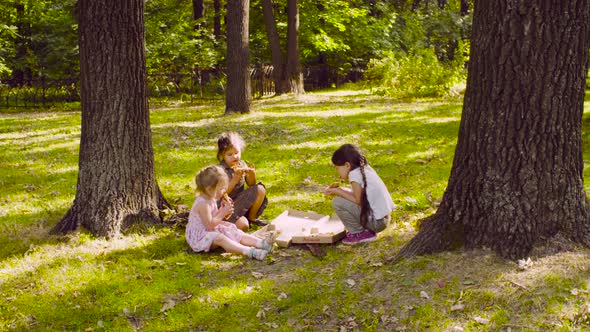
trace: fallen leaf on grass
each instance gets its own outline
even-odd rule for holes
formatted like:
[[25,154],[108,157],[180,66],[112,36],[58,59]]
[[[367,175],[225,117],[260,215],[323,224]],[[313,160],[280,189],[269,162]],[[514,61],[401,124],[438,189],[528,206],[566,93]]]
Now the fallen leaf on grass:
[[477,316],[473,318],[475,319],[474,320],[479,323],[484,325],[489,323],[490,322],[489,319],[484,318]]
[[349,287],[353,287],[357,284],[356,283],[353,279],[347,279],[346,282],[347,283]]
[[265,317],[265,311],[262,309],[258,311],[256,315],[257,318],[261,319]]
[[321,257],[319,258],[326,256],[326,252],[322,246],[323,245],[317,244],[306,244],[306,246],[311,252],[314,257]]
[[522,259],[518,260],[518,268],[521,270],[525,270],[531,267],[533,264],[532,259],[531,261],[530,257],[526,259]]
[[420,291],[420,297],[425,299],[429,299],[429,295],[424,291]]
[[263,278],[264,276],[264,274],[259,272],[253,271],[251,273],[254,278],[259,279]]
[[409,197],[405,197],[404,200],[408,203],[413,205],[417,205],[418,203],[418,201],[414,198],[407,196]]
[[168,299],[164,299],[164,304],[160,311],[160,312],[164,312],[172,308],[176,305],[176,301],[175,300],[171,298],[166,298]]
[[452,311],[463,311],[465,307],[463,304],[454,304],[456,305],[452,305],[450,309]]
[[283,299],[285,299],[289,296],[286,295],[288,294],[282,293],[278,296],[277,300],[279,300],[279,301]]

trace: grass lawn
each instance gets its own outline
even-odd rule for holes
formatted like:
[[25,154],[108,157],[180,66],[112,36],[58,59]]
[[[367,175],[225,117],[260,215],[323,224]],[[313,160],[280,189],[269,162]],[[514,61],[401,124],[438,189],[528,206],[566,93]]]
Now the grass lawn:
[[[198,169],[216,162],[216,135],[229,129],[241,133],[247,144],[242,158],[256,165],[258,179],[266,184],[270,203],[262,218],[270,220],[288,208],[331,214],[331,203],[319,192],[338,177],[330,162],[331,153],[344,142],[361,145],[370,163],[384,179],[398,208],[393,215],[394,223],[372,243],[352,247],[339,244],[326,246],[327,256],[316,259],[303,245],[276,250],[263,262],[217,252],[209,254],[192,254],[184,239],[184,229],[169,227],[155,228],[105,241],[82,231],[60,237],[47,234],[71,205],[75,194],[80,128],[80,112],[0,113],[0,330],[48,331],[221,331],[378,330],[489,331],[590,330],[590,250],[583,249],[542,257],[533,257],[527,265],[503,260],[486,250],[462,251],[413,258],[391,265],[386,262],[415,232],[416,221],[433,213],[446,185],[451,167],[461,113],[460,101],[422,101],[402,103],[358,92],[336,91],[256,100],[253,114],[224,117],[222,102],[196,106],[174,105],[152,109],[151,119],[158,181],[164,195],[176,205],[192,205],[195,189],[193,177]],[[584,160],[590,160],[590,119],[584,115]],[[590,171],[585,166],[584,175],[588,180]]]

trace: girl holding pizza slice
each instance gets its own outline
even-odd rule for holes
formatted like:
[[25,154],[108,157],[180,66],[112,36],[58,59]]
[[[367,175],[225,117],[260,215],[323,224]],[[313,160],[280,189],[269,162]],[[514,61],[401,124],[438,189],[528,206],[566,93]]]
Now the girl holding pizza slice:
[[234,132],[227,132],[220,135],[217,142],[218,148],[217,158],[220,162],[220,166],[224,169],[229,179],[227,193],[233,202],[234,210],[232,215],[227,220],[236,224],[237,227],[242,230],[247,230],[251,223],[260,226],[264,226],[268,223],[258,219],[268,204],[265,187],[262,183],[257,182],[255,169],[247,165],[240,157],[245,146],[245,142],[240,135]]

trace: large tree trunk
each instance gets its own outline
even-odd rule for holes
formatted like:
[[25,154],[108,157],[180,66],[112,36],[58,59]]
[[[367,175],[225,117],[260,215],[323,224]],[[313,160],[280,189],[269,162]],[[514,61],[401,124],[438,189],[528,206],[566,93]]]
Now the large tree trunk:
[[271,54],[273,69],[272,75],[275,87],[275,94],[279,95],[290,91],[290,87],[289,82],[286,77],[286,64],[285,58],[281,49],[279,35],[277,31],[273,9],[272,0],[262,0],[264,20],[271,50]]
[[214,34],[217,38],[218,39],[220,38],[222,34],[221,29],[221,0],[214,0]]
[[251,89],[249,59],[249,0],[229,0],[228,2],[226,31],[227,35],[227,77],[226,104],[225,113],[246,113],[250,112],[251,98]]
[[81,224],[97,236],[113,237],[117,235],[122,227],[138,219],[158,221],[158,206],[165,203],[156,182],[146,90],[146,74],[144,44],[143,0],[79,0],[78,4],[82,110],[82,120],[78,179],[76,195],[73,205],[53,231],[66,233]]
[[547,1],[541,0],[515,2],[503,0],[499,1],[478,1],[475,6],[471,55],[469,73],[457,146],[449,182],[438,212],[422,222],[420,232],[399,252],[398,257],[439,251],[462,245],[469,247],[489,247],[505,258],[524,258],[535,245],[557,235],[590,246],[588,206],[583,188],[583,166],[581,140],[581,126],[590,34],[590,0]]
[[302,70],[299,55],[298,35],[299,29],[299,20],[297,0],[288,0],[288,19],[287,52],[287,75],[289,80],[291,91],[295,94],[301,94],[305,93],[304,88],[304,84]]

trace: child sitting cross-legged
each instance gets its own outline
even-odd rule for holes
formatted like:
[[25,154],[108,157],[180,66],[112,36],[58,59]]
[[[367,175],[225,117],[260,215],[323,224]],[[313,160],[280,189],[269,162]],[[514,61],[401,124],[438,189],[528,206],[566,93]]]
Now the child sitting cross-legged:
[[189,214],[188,223],[186,227],[186,241],[195,252],[206,252],[217,247],[221,247],[231,253],[242,254],[254,259],[263,260],[272,248],[272,233],[264,239],[260,239],[252,235],[245,233],[237,228],[235,224],[224,220],[226,216],[231,215],[233,211],[232,202],[223,200],[219,209],[216,202],[221,199],[227,190],[228,178],[224,170],[215,164],[199,171],[195,179],[196,184],[199,194],[196,198]]

